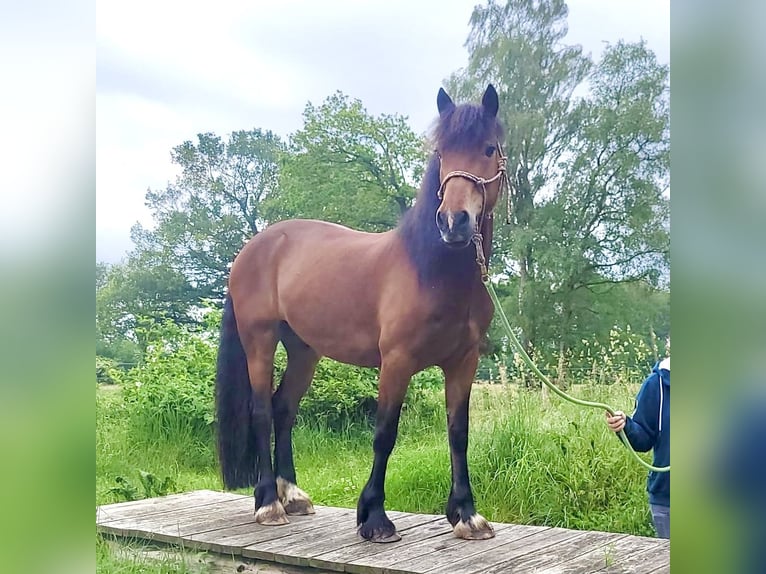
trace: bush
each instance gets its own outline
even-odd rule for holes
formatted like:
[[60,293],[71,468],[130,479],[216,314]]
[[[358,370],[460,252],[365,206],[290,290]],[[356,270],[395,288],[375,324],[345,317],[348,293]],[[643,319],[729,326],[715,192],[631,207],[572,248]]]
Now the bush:
[[443,389],[444,385],[444,378],[441,370],[436,367],[431,367],[413,375],[409,388],[411,390],[434,390]]
[[[377,407],[379,373],[378,369],[356,367],[344,364],[328,359],[323,359],[318,364],[311,386],[301,402],[298,415],[300,424],[338,431],[357,426],[368,426],[373,425]],[[443,388],[443,376],[437,368],[430,368],[414,375],[408,388],[403,407],[403,412],[407,412],[422,420],[432,420],[434,416],[443,417],[443,401],[435,400],[433,390]],[[284,352],[278,351],[275,363],[283,369],[285,359]]]
[[656,345],[656,338],[652,332],[653,346],[648,345],[640,335],[633,331],[629,325],[624,328],[616,327],[611,330],[608,345],[599,344],[598,340],[583,340],[578,352],[567,357],[570,367],[580,381],[602,384],[627,383],[641,382],[648,374],[652,364],[659,358],[659,351]]
[[410,382],[403,407],[403,416],[402,420],[404,424],[415,424],[419,426],[435,424],[440,424],[445,420],[444,381],[443,373],[437,367],[431,367],[414,375]]
[[115,360],[97,355],[96,358],[96,381],[100,384],[118,384],[122,379],[123,374]]
[[[332,430],[342,430],[355,425],[369,425],[374,419],[377,407],[378,370],[351,366],[327,359],[322,359],[317,366],[312,383],[299,405],[299,423],[304,425],[325,427]],[[277,352],[277,363],[284,363],[284,352]]]
[[133,423],[153,435],[167,437],[177,433],[190,433],[201,438],[212,437],[212,423],[214,419],[214,388],[216,361],[216,347],[202,334],[196,334],[174,324],[164,324],[152,338],[153,342],[147,348],[144,362],[127,373],[123,387],[123,393],[129,417]]

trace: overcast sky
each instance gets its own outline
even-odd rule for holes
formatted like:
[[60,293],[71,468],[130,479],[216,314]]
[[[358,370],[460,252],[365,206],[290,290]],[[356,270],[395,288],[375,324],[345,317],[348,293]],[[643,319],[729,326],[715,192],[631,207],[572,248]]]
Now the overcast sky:
[[[470,14],[478,0],[320,0],[239,1],[139,0],[116,2],[97,1],[97,257],[98,261],[119,262],[132,247],[128,230],[137,221],[150,226],[151,218],[143,203],[147,187],[162,188],[177,174],[169,159],[171,148],[208,130],[223,136],[234,130],[261,127],[285,136],[301,127],[301,115],[307,101],[318,103],[338,89],[362,101],[370,113],[397,113],[407,116],[415,132],[425,132],[435,115],[435,95],[444,79],[468,62],[464,47]],[[645,40],[661,62],[669,63],[669,0],[569,0],[569,43],[580,45],[596,59],[607,42]]]

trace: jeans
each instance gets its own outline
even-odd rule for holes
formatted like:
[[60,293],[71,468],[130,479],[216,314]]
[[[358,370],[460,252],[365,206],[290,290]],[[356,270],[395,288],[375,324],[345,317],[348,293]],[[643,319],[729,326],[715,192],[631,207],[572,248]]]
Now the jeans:
[[670,507],[661,505],[650,504],[651,513],[655,529],[659,538],[670,539]]

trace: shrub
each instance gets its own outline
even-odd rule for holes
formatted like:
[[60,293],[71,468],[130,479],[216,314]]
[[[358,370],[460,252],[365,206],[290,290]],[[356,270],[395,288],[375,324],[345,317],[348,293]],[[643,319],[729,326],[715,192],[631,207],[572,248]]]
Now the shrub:
[[[357,426],[369,426],[373,424],[377,408],[377,401],[379,373],[378,369],[356,367],[344,364],[328,359],[323,359],[318,364],[311,386],[301,402],[299,409],[299,423],[310,426],[317,426],[337,431]],[[432,420],[434,416],[443,417],[443,402],[436,398],[433,390],[443,388],[443,376],[437,368],[431,368],[414,375],[408,388],[403,407],[403,412],[408,412],[420,420]],[[278,351],[275,364],[284,365],[284,353]]]
[[96,381],[100,384],[116,384],[120,382],[123,374],[115,360],[97,355],[96,358]]
[[[377,406],[377,387],[378,377],[377,370],[351,366],[327,359],[322,359],[317,366],[311,386],[301,402],[299,409],[299,422],[304,425],[325,427],[334,430],[342,430],[350,426],[361,425],[369,425],[374,418]],[[281,353],[278,353],[277,359],[279,363]]]
[[190,433],[201,438],[211,436],[214,413],[214,391],[216,352],[214,345],[202,334],[191,333],[184,328],[168,323],[159,328],[147,349],[144,362],[127,373],[123,387],[123,393],[129,417],[133,423],[151,434],[165,437],[178,433]]
[[441,370],[435,367],[431,367],[414,375],[410,382],[403,407],[403,423],[410,424],[424,425],[439,424],[445,419],[444,384],[444,378]]
[[413,376],[409,386],[410,390],[428,390],[443,389],[444,385],[444,378],[442,372],[437,367],[431,367],[418,373]]
[[[646,377],[653,362],[657,360],[658,351],[656,347],[652,348],[645,342],[644,338],[632,330],[629,325],[624,328],[616,327],[610,331],[610,337],[607,345],[600,344],[596,339],[590,340],[582,339],[582,344],[577,352],[568,356],[568,361],[581,382],[592,382],[604,384],[640,382]],[[652,332],[653,342],[655,338]]]

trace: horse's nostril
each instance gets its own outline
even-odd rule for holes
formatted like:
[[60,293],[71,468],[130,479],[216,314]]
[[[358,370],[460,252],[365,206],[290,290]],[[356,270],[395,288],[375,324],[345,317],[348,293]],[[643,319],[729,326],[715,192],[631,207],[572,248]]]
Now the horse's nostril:
[[442,212],[438,212],[436,220],[438,229],[443,232],[447,232],[449,229],[446,213]]
[[469,220],[469,215],[467,211],[463,210],[454,215],[454,219],[453,228],[461,227],[466,225]]

